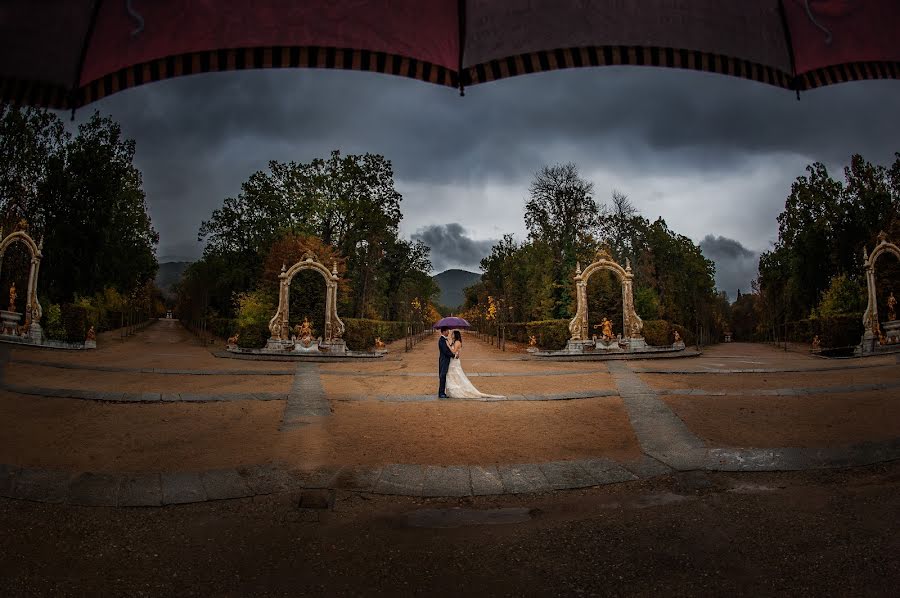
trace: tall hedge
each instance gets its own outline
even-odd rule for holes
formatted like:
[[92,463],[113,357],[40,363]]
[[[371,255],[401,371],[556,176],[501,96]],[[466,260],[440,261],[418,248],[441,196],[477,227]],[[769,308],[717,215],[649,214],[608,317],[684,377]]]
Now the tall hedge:
[[569,320],[565,319],[551,319],[553,320],[532,321],[526,323],[526,329],[528,337],[535,336],[537,340],[538,346],[541,349],[554,350],[564,349],[570,336],[569,327]]
[[368,351],[374,347],[376,336],[386,343],[396,340],[405,336],[408,324],[406,322],[373,320],[369,319],[341,318],[345,325],[345,331],[343,337],[349,349],[357,351]]
[[674,332],[678,331],[682,341],[688,346],[694,343],[693,333],[683,326],[677,324],[673,324],[665,320],[644,320],[642,333],[647,344],[651,346],[668,346],[673,344],[674,340]]
[[862,323],[862,314],[848,314],[836,316],[813,318],[787,323],[787,335],[789,340],[794,342],[811,344],[814,337],[819,336],[822,348],[832,348],[853,346],[859,344],[864,331]]
[[81,306],[73,304],[64,304],[60,306],[62,326],[64,330],[64,341],[71,343],[83,343],[86,338],[88,327],[88,310]]

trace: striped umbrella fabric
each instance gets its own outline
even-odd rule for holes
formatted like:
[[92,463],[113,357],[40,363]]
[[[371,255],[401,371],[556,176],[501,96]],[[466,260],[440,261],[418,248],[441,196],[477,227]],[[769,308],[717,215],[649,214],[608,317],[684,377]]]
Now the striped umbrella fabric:
[[512,76],[568,68],[613,65],[672,67],[730,75],[798,91],[846,81],[900,77],[900,3],[896,0],[470,0],[99,0],[3,0],[0,4],[0,101],[58,108],[76,108],[122,90],[155,81],[197,73],[266,68],[334,68],[386,73],[459,89]]

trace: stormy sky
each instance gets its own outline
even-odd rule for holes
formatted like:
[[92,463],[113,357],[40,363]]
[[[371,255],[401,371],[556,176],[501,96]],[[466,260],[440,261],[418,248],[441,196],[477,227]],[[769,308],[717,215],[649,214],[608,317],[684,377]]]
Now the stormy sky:
[[782,208],[792,182],[812,161],[823,161],[837,177],[853,152],[886,166],[900,148],[900,83],[893,81],[856,82],[805,92],[798,101],[793,93],[750,81],[706,73],[638,67],[606,67],[535,74],[472,87],[461,98],[455,90],[376,73],[317,70],[272,70],[203,74],[155,83],[116,94],[79,111],[76,124],[97,109],[121,122],[125,135],[137,140],[136,164],[141,170],[153,222],[161,236],[158,254],[161,261],[197,259],[203,249],[196,239],[199,225],[256,170],[265,169],[269,160],[308,161],[337,149],[344,153],[381,153],[393,162],[396,186],[403,196],[402,235],[429,243],[436,273],[452,266],[475,270],[494,240],[508,232],[524,239],[523,207],[531,177],[542,165],[573,161],[593,184],[597,200],[607,202],[613,189],[623,191],[646,218],[663,217],[672,229],[693,239],[717,265],[717,285],[733,297],[738,287],[747,291],[756,272],[756,255],[770,247],[777,234],[775,218]]

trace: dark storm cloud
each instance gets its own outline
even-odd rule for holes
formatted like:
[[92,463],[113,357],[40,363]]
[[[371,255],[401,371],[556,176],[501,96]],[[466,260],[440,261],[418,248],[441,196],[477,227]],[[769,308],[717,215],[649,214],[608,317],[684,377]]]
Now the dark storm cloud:
[[[764,246],[792,180],[811,161],[821,161],[838,170],[854,151],[877,163],[890,163],[900,132],[894,108],[900,104],[900,84],[894,81],[859,82],[828,87],[803,94],[799,103],[790,92],[748,81],[706,73],[635,67],[609,67],[596,69],[575,69],[514,78],[470,88],[462,98],[453,90],[408,79],[369,73],[320,70],[274,70],[203,74],[150,84],[110,96],[78,113],[81,120],[95,108],[121,122],[126,135],[137,140],[136,164],[142,171],[153,220],[161,234],[160,255],[194,244],[198,226],[226,196],[238,194],[241,182],[272,159],[306,161],[338,149],[345,153],[378,152],[391,159],[411,230],[448,219],[449,204],[462,215],[453,219],[485,238],[521,226],[521,205],[531,175],[544,164],[573,160],[596,177],[598,197],[611,185],[623,189],[649,218],[660,215],[698,239],[702,230],[720,230],[755,246]],[[688,186],[704,184],[704,195],[692,196],[712,207],[708,221],[691,222]],[[484,208],[487,200],[504,204],[493,209],[492,229],[487,230]],[[674,182],[686,182],[682,194],[673,194]],[[728,227],[739,214],[744,225]]]
[[437,274],[449,268],[459,268],[477,272],[480,271],[480,261],[490,253],[495,241],[491,240],[474,240],[467,236],[465,229],[458,223],[451,223],[444,225],[433,225],[421,229],[410,236],[415,240],[420,240],[431,248],[431,258],[433,269]]
[[758,271],[759,254],[748,249],[736,240],[720,236],[707,235],[700,243],[700,247],[705,257],[713,261],[716,267],[716,286],[721,291],[726,291],[730,299],[735,299],[738,289],[745,293],[751,291],[751,281],[757,277]]

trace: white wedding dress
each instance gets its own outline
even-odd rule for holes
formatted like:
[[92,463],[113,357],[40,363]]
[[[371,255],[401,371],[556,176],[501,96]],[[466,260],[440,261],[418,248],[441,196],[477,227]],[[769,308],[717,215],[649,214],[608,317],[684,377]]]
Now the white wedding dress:
[[499,395],[493,395],[480,392],[470,381],[462,369],[460,359],[454,358],[451,360],[446,380],[446,393],[450,398],[465,399],[502,399],[506,397]]

